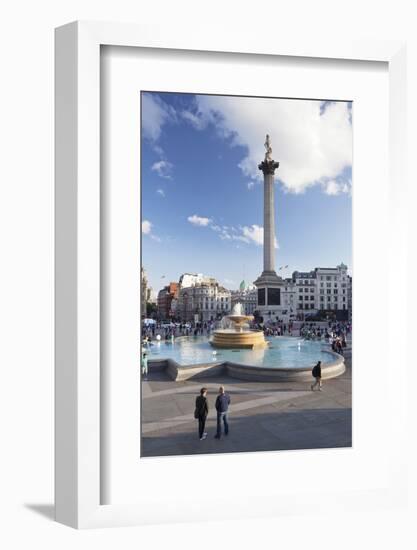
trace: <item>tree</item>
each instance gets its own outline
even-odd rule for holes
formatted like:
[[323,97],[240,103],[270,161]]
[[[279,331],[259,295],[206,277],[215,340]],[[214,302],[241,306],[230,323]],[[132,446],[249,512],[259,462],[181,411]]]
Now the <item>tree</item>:
[[157,307],[155,303],[151,302],[147,302],[146,305],[146,314],[147,318],[155,318],[157,315]]

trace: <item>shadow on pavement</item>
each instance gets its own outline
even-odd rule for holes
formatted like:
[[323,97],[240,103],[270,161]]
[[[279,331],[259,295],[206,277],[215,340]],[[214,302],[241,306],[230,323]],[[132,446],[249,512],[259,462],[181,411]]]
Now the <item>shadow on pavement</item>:
[[187,423],[187,432],[182,425],[167,431],[163,434],[147,435],[142,438],[142,457],[247,452],[335,448],[352,447],[352,420],[351,409],[329,409],[307,409],[292,411],[278,411],[271,413],[266,413],[234,416],[232,411],[229,418],[230,430],[229,435],[218,440],[214,439],[216,427],[214,418],[209,419],[206,426],[208,436],[206,440],[200,441],[197,434],[197,421],[192,427],[191,422]]

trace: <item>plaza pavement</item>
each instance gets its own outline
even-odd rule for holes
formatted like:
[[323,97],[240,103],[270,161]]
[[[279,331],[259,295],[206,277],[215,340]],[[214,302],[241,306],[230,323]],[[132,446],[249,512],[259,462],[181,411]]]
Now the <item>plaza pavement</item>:
[[[238,380],[225,376],[174,382],[163,372],[150,370],[148,381],[142,381],[142,441],[141,457],[162,456],[300,449],[315,448],[350,447],[352,442],[351,358],[348,353],[346,357],[346,372],[338,378],[323,381],[323,391],[310,391],[310,383],[272,382],[251,382]],[[214,438],[216,428],[215,399],[220,384],[224,385],[232,400],[229,417],[230,434],[218,440]],[[197,421],[193,416],[195,400],[202,386],[207,386],[210,409],[206,425],[207,439],[200,442],[197,431]]]

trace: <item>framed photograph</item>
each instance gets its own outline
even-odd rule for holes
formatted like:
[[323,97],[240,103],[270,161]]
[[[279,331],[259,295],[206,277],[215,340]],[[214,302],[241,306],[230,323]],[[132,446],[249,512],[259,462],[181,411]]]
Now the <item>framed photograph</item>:
[[[120,24],[76,22],[56,29],[56,520],[77,528],[266,516],[332,509],[344,510],[402,504],[406,498],[405,455],[405,336],[398,321],[406,312],[406,300],[396,300],[398,276],[405,273],[406,220],[404,215],[405,67],[404,44],[382,41],[330,44],[303,42],[291,45],[258,33],[251,37],[199,29],[185,33]],[[394,363],[396,391],[390,390]],[[375,339],[375,324],[382,324]]]

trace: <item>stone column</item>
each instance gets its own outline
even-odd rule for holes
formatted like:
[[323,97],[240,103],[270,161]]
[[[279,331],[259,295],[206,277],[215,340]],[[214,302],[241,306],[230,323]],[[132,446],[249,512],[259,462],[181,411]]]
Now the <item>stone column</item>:
[[274,173],[280,164],[272,160],[265,159],[259,166],[259,169],[263,171],[264,177],[264,260],[263,268],[264,272],[275,272],[275,251],[274,247],[275,239],[275,218],[274,214],[275,210],[274,201]]

